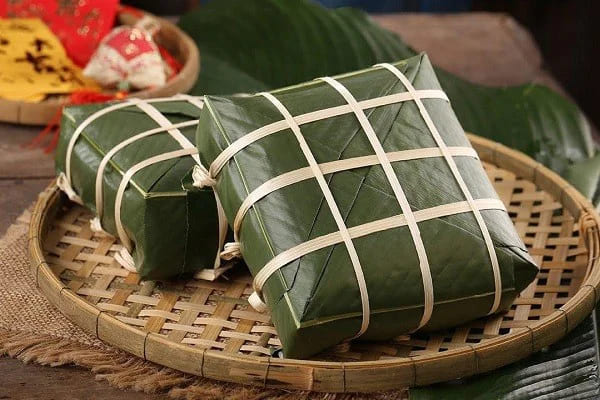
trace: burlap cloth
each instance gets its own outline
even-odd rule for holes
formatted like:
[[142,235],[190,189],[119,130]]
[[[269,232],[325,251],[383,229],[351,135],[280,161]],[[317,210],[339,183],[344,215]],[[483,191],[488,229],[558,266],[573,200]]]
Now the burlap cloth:
[[49,366],[76,365],[91,371],[97,380],[102,380],[119,389],[142,391],[148,393],[164,393],[174,399],[262,399],[266,398],[291,399],[308,398],[339,399],[362,398],[399,399],[408,397],[407,391],[398,391],[366,396],[351,394],[325,394],[282,391],[228,384],[189,375],[152,363],[110,347],[73,324],[48,302],[37,289],[28,268],[27,235],[30,212],[25,211],[0,240],[0,355]]

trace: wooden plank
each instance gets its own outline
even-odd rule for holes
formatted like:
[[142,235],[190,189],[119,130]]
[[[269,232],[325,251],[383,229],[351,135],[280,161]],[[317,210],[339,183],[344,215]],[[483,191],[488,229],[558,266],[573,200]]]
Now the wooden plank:
[[88,371],[75,367],[59,367],[51,368],[30,363],[25,364],[19,360],[7,358],[0,358],[0,399],[13,400],[21,399],[34,400],[59,399],[69,400],[80,399],[111,400],[119,400],[125,398],[129,400],[161,400],[169,398],[163,394],[148,394],[131,391],[125,391],[110,387],[106,382],[95,380],[94,375]]
[[[4,180],[0,179],[0,236],[2,236],[6,230],[27,207],[34,202],[38,195],[49,183],[50,179],[33,179],[29,180],[15,179],[10,179]],[[0,152],[0,160],[2,157],[2,152]]]
[[41,131],[41,127],[22,126],[11,124],[0,123],[0,179],[20,179],[43,178],[49,178],[54,176],[54,164],[53,155],[45,153],[42,148],[30,148],[24,147]]

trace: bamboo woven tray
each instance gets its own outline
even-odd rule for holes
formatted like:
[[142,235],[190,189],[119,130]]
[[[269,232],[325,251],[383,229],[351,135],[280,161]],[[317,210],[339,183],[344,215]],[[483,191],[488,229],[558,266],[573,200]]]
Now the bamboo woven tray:
[[[180,93],[185,93],[194,85],[200,69],[198,48],[190,37],[169,21],[132,8],[123,8],[117,16],[122,25],[134,25],[142,14],[148,14],[158,21],[160,25],[160,29],[157,33],[155,38],[158,43],[164,47],[181,63],[182,67],[179,73],[162,86],[133,92],[129,95],[138,98],[148,98],[165,97]],[[0,99],[0,122],[7,122],[34,125],[45,125],[53,118],[65,103],[69,96],[55,96],[38,103]]]
[[600,276],[597,257],[600,250],[599,218],[591,204],[564,180],[535,161],[502,145],[477,137],[470,137],[500,197],[506,205],[517,230],[541,268],[536,280],[517,298],[509,312],[481,319],[448,331],[399,337],[389,342],[356,343],[331,349],[312,360],[280,359],[269,355],[280,344],[268,315],[254,312],[245,301],[251,292],[251,276],[241,267],[233,270],[223,279],[213,282],[194,280],[171,283],[141,282],[138,276],[123,269],[112,257],[121,245],[114,238],[93,233],[89,227],[90,212],[66,201],[53,185],[41,195],[34,212],[30,230],[31,268],[41,291],[71,320],[105,342],[151,361],[189,373],[221,380],[278,388],[334,392],[378,391],[439,382],[492,370],[525,357],[557,341],[586,317],[595,306]]

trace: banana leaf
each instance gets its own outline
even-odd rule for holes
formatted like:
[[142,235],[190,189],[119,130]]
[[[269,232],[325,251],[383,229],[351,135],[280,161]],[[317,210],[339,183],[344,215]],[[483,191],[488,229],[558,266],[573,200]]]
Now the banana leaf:
[[[197,43],[201,56],[201,73],[192,93],[199,95],[262,91],[294,84],[321,76],[337,74],[368,67],[379,62],[392,62],[417,54],[396,35],[379,27],[360,11],[347,8],[327,10],[319,5],[306,0],[220,0],[209,3],[182,17],[179,24]],[[600,163],[588,163],[587,160],[595,155],[588,122],[576,105],[547,87],[535,84],[498,88],[474,84],[438,68],[436,72],[443,88],[450,98],[458,118],[465,130],[484,136],[525,152],[560,174],[572,176],[573,169],[587,177],[572,181],[582,193],[591,197],[597,191]]]
[[[403,214],[408,222],[410,211],[425,213],[441,207],[463,203],[468,198],[449,166],[452,159],[476,203],[495,201],[496,206],[481,209],[482,224],[489,230],[489,242],[471,208],[420,220],[418,224],[430,272],[423,272],[413,229],[405,224],[374,231],[353,238],[350,245],[337,241],[292,258],[267,278],[263,292],[287,357],[304,358],[353,337],[361,328],[364,313],[370,315],[370,322],[359,340],[386,340],[417,329],[435,330],[457,325],[509,307],[518,293],[533,280],[538,271],[475,155],[457,155],[445,160],[440,152],[432,157],[394,161],[387,173],[379,163],[325,172],[328,189],[321,189],[312,175],[257,198],[239,226],[239,239],[243,257],[255,277],[273,260],[295,251],[309,241],[318,241],[343,229],[334,221],[337,209],[350,230],[367,223],[378,223]],[[309,157],[304,154],[294,133],[285,126],[280,130],[260,138],[235,153],[216,176],[216,188],[229,221],[234,221],[246,198],[265,183],[280,176],[306,168]],[[221,97],[207,95],[196,135],[203,163],[211,165],[222,151],[251,132],[283,120],[282,112],[263,95]],[[323,165],[376,154],[375,145],[367,139],[359,121],[348,108],[346,112],[301,125],[301,132],[317,162]],[[416,104],[410,98],[406,101],[368,108],[365,112],[384,151],[388,153],[421,149],[437,149],[441,142],[432,134]],[[323,81],[315,81],[272,92],[295,119],[324,109],[345,106],[347,102],[338,91]],[[338,76],[337,81],[347,88],[355,98],[365,101],[406,93],[409,89],[390,71],[379,67]],[[422,100],[449,150],[472,149],[446,98],[439,97]],[[427,56],[423,54],[395,64],[417,90],[441,90]],[[425,277],[431,273],[433,311],[430,318],[422,319],[428,308],[424,305]],[[361,289],[351,254],[355,249],[364,278],[368,296]],[[501,283],[496,287],[493,263],[497,258]],[[389,173],[396,176],[402,188],[393,190]],[[397,193],[404,190],[408,204],[405,209]],[[334,207],[326,197],[329,189],[333,197]],[[364,311],[365,302],[370,306],[370,314]],[[487,245],[494,247],[493,256]]]
[[[213,269],[219,248],[218,219],[214,195],[211,189],[198,189],[192,185],[192,169],[196,163],[189,154],[150,165],[134,174],[125,190],[120,208],[123,227],[133,246],[132,256],[136,269],[143,279],[162,280],[189,276],[202,269]],[[137,106],[130,105],[109,112],[93,120],[82,132],[75,142],[71,157],[71,186],[84,205],[97,215],[95,182],[101,160],[118,144],[143,132],[159,128],[158,123]],[[115,204],[116,194],[126,172],[136,164],[157,155],[182,149],[181,145],[168,133],[163,131],[137,140],[119,150],[110,158],[102,176],[102,217],[100,221],[101,229],[115,236],[119,236],[115,219]],[[66,108],[62,117],[60,137],[56,153],[56,170],[58,174],[66,174],[66,161],[68,144],[75,131],[87,118],[113,105],[87,105]],[[171,123],[192,123],[178,129],[191,143],[195,145],[195,131],[200,109],[182,99],[151,103]]]
[[473,400],[504,399],[548,399],[575,400],[596,399],[600,398],[600,389],[597,364],[598,355],[594,320],[590,317],[573,330],[567,337],[543,351],[533,355],[526,359],[490,373],[458,381],[419,388],[410,389],[409,400],[435,400],[439,399],[458,400],[468,399]]

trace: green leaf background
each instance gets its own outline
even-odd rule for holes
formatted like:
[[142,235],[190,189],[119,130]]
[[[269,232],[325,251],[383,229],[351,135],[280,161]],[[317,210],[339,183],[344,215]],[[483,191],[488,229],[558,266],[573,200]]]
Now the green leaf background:
[[[349,8],[327,10],[316,4],[302,0],[219,0],[210,3],[183,17],[179,25],[197,42],[201,56],[201,73],[192,93],[197,94],[226,94],[274,89],[313,79],[320,76],[336,74],[364,68],[379,62],[397,61],[418,54],[396,35],[374,24],[365,13]],[[600,172],[600,161],[587,162],[596,153],[591,137],[589,124],[579,108],[563,96],[542,85],[532,84],[499,88],[474,84],[438,68],[437,73],[441,84],[451,100],[455,111],[465,130],[493,139],[524,152],[561,174],[570,177],[579,190],[590,198],[595,194]]]
[[[362,12],[347,8],[328,10],[306,0],[217,0],[202,6],[180,20],[180,27],[194,39],[200,49],[201,73],[191,93],[199,95],[250,92],[279,88],[319,77],[361,69],[380,62],[392,62],[413,56],[417,53],[394,34],[379,27]],[[469,82],[437,67],[438,78],[465,130],[495,140],[522,151],[561,174],[589,198],[599,200],[600,158],[593,143],[588,122],[577,106],[563,96],[542,85],[531,84],[509,87],[490,87]],[[591,316],[566,337],[545,351],[489,374],[424,388],[411,389],[411,399],[497,399],[565,399],[600,398],[596,326]]]

